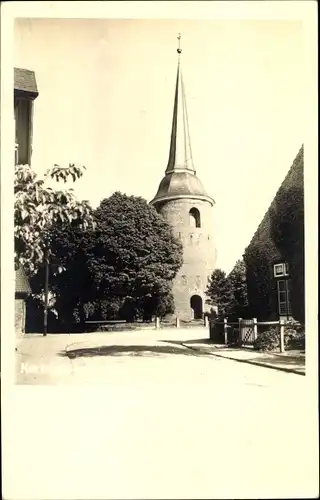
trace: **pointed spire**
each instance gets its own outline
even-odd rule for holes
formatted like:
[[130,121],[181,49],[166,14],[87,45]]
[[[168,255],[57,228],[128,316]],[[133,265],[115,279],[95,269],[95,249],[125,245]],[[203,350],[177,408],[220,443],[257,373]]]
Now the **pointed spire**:
[[178,56],[178,63],[173,116],[171,138],[169,158],[166,170],[166,174],[179,171],[189,171],[196,175],[196,172],[193,164],[191,146],[187,111],[185,91],[182,74],[180,61],[180,57],[182,50],[180,46],[181,35],[179,32],[178,37],[178,46],[177,50]]
[[156,194],[150,203],[156,207],[161,207],[166,202],[170,200],[181,199],[196,199],[209,202],[212,206],[216,202],[208,196],[199,178],[197,177],[192,158],[188,120],[185,92],[180,64],[180,56],[182,52],[180,45],[181,34],[178,34],[178,65],[176,83],[174,106],[169,159],[165,174],[160,183]]

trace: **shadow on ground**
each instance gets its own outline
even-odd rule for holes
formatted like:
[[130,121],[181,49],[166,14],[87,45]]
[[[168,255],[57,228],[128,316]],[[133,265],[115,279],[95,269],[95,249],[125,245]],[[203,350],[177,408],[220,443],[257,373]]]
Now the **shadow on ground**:
[[115,345],[75,348],[60,352],[60,356],[66,356],[72,359],[82,357],[111,356],[157,356],[170,355],[193,356],[203,357],[209,355],[206,353],[182,347],[180,342],[171,342],[171,344],[175,343],[181,347],[177,347],[168,345]]
[[201,338],[197,339],[193,339],[184,341],[177,342],[179,341],[163,340],[165,342],[178,344],[182,345],[183,344],[189,345],[190,344],[205,344],[212,345],[214,344],[210,338]]

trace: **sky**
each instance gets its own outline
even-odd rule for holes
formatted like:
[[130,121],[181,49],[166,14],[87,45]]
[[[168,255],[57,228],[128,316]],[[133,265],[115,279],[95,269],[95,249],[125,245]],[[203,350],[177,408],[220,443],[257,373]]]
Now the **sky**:
[[181,62],[186,93],[193,159],[197,174],[209,195],[214,198],[214,232],[218,256],[217,266],[229,272],[243,253],[304,141],[304,99],[305,91],[302,23],[298,20],[245,20],[113,19],[24,19],[15,20],[14,37],[14,66],[35,70],[39,93],[34,110],[33,150],[32,165],[40,174],[54,164],[82,163],[87,167],[84,177],[73,186],[79,198],[88,200],[95,206],[116,191],[152,199],[164,174],[168,159],[177,61],[177,34],[181,32]]

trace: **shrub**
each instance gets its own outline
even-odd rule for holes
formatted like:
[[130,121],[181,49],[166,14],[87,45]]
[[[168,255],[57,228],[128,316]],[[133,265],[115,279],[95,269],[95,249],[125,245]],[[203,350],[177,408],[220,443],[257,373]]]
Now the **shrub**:
[[286,346],[290,349],[295,349],[304,350],[305,348],[305,333],[303,332],[294,332],[294,333],[288,336],[286,340]]
[[305,349],[305,336],[304,327],[297,321],[291,321],[287,322],[285,326],[285,346],[291,349]]
[[304,326],[298,321],[292,320],[288,320],[285,324],[285,334],[292,334],[299,333],[303,333],[304,329]]
[[96,331],[101,332],[119,332],[133,330],[137,330],[138,328],[134,325],[130,325],[126,324],[126,325],[109,324],[107,325],[98,325],[100,326],[96,327]]
[[280,333],[278,328],[269,328],[269,329],[262,333],[258,335],[257,339],[254,342],[253,347],[255,350],[262,351],[273,351],[278,349],[280,345]]
[[228,347],[237,346],[239,342],[239,328],[235,327],[231,327],[228,331]]
[[[285,324],[284,335],[284,340],[285,348],[290,349],[305,349],[305,335],[303,326],[299,322],[291,320],[293,321],[289,321]],[[274,351],[280,349],[280,334],[279,327],[277,328],[272,327],[260,333],[259,334],[253,345],[254,349],[261,351]]]

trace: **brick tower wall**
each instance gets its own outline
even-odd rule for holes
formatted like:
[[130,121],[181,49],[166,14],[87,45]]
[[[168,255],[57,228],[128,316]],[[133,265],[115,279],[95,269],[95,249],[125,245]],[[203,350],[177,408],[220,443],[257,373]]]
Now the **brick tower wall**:
[[[175,305],[175,314],[184,320],[189,320],[193,319],[193,313],[190,300],[193,295],[199,295],[202,299],[202,304],[203,312],[207,311],[211,308],[205,304],[206,297],[205,292],[208,283],[208,279],[215,268],[216,258],[216,252],[213,234],[214,227],[213,214],[213,208],[209,202],[200,200],[184,199],[175,199],[166,202],[157,209],[171,225],[175,235],[183,243],[183,264],[176,277],[173,284],[173,293]],[[200,212],[200,227],[194,227],[194,219],[190,217],[190,210],[194,208]]]

